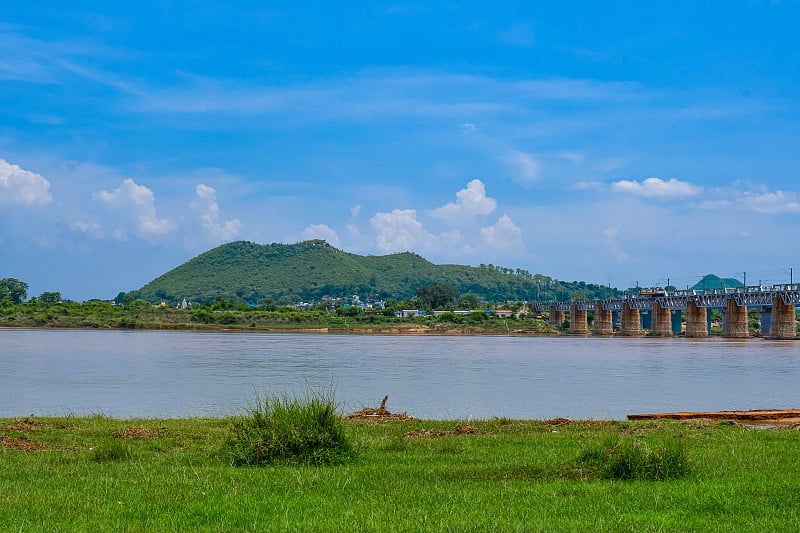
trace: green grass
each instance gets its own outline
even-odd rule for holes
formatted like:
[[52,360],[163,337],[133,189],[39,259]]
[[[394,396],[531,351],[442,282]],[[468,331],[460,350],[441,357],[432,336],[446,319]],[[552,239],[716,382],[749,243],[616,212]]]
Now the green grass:
[[595,444],[585,449],[579,457],[578,465],[585,467],[589,475],[603,479],[620,480],[663,480],[684,477],[689,471],[689,460],[685,445],[681,440],[669,438],[661,442],[653,442],[653,439],[647,439],[628,437],[623,438],[615,437],[599,445]]
[[[455,427],[456,421],[372,423],[344,421],[346,431],[356,434],[359,453],[353,461],[332,465],[287,464],[257,467],[232,467],[221,453],[236,419],[119,420],[98,416],[82,418],[0,420],[0,531],[736,531],[800,531],[800,431],[791,428],[755,429],[731,425],[670,422],[590,422],[551,426],[542,422],[505,419],[470,422],[482,433],[431,437]],[[689,466],[680,476],[622,479],[605,475],[586,458],[610,456],[626,447],[657,453],[677,447]]]
[[259,397],[246,414],[235,419],[232,430],[223,447],[223,455],[232,466],[260,466],[272,464],[312,464],[316,465],[342,463],[354,457],[355,449],[343,423],[336,413],[336,404],[332,395],[322,391],[310,391],[303,397],[281,394]]

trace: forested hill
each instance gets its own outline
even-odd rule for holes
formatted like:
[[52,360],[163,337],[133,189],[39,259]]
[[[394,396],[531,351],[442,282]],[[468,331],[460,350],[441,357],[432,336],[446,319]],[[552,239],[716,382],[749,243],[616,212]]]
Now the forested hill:
[[573,295],[589,298],[609,296],[617,291],[609,288],[581,282],[561,282],[539,274],[533,275],[524,270],[485,265],[478,267],[455,265],[436,265],[416,254],[407,252],[381,256],[362,256],[341,251],[318,239],[295,244],[258,244],[241,241],[225,244],[204,253],[155,279],[129,295],[155,303],[163,301],[173,305],[185,299],[190,302],[212,302],[219,297],[229,300],[257,303],[273,302],[287,304],[303,301],[317,301],[326,296],[335,298],[357,295],[362,299],[395,299],[399,301],[414,296],[419,288],[432,283],[455,286],[459,295],[472,294],[491,302],[502,302],[510,300],[565,299]]

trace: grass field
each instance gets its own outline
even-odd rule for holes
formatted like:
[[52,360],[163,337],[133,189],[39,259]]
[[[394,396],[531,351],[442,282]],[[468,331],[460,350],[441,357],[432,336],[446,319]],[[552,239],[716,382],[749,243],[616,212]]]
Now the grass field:
[[[800,430],[791,427],[758,429],[723,423],[677,422],[594,422],[490,420],[458,425],[457,421],[345,422],[346,430],[357,447],[355,458],[340,465],[230,466],[221,450],[232,429],[232,419],[121,420],[99,417],[0,419],[0,531],[775,531],[800,531]],[[648,451],[680,448],[681,469],[674,476],[626,479],[609,475],[587,459],[621,444]]]

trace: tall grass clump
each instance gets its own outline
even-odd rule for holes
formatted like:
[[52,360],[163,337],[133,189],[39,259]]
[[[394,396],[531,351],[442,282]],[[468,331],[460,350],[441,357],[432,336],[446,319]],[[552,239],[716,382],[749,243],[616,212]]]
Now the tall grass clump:
[[303,397],[286,394],[276,394],[258,397],[247,413],[234,419],[231,432],[223,446],[223,454],[231,465],[238,466],[251,465],[255,466],[275,464],[311,464],[316,465],[342,463],[354,456],[355,448],[342,420],[336,415],[336,405],[330,393],[309,391]]
[[591,476],[611,480],[664,480],[682,477],[688,473],[689,463],[685,446],[675,438],[656,442],[648,442],[642,439],[617,437],[606,441],[599,445],[584,449],[578,459],[579,466],[587,470]]
[[127,446],[119,442],[106,442],[93,449],[91,456],[92,461],[99,463],[110,462],[117,462],[129,460],[131,457],[131,452]]

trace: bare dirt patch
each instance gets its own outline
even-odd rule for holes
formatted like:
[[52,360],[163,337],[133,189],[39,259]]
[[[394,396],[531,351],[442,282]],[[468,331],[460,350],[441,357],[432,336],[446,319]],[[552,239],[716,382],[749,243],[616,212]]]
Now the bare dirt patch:
[[386,409],[385,406],[389,396],[385,396],[382,401],[380,407],[376,408],[365,408],[347,415],[347,419],[362,420],[400,421],[418,421],[419,419],[404,413],[392,413]]
[[5,428],[7,431],[20,432],[27,432],[32,431],[38,428],[47,427],[47,424],[38,421],[31,417],[25,417],[27,418],[15,419],[12,424],[12,425]]
[[6,436],[0,436],[0,442],[5,448],[22,450],[25,451],[33,451],[41,449],[42,445],[28,440]]
[[552,418],[554,419],[543,420],[542,423],[547,426],[556,427],[576,424],[572,420],[565,418]]

